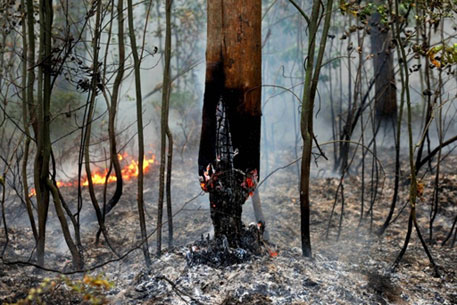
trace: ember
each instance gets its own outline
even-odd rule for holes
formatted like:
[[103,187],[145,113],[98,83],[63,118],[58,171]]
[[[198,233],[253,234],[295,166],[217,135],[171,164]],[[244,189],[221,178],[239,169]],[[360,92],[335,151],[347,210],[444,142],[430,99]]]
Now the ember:
[[[123,180],[128,181],[133,179],[137,177],[139,173],[139,166],[138,162],[130,157],[126,152],[122,154],[118,154],[119,161],[126,163],[121,171]],[[109,170],[110,169],[106,168],[103,170],[97,170],[93,171],[91,175],[93,184],[96,185],[101,185],[105,184],[105,180],[109,184],[117,181],[116,174],[112,171],[108,177],[107,176]],[[150,156],[145,156],[143,163],[143,170],[146,174],[150,169],[151,165],[155,163],[155,155],[151,154]],[[77,180],[73,181],[57,181],[57,187],[68,187],[77,186],[78,184]],[[87,177],[83,177],[81,181],[81,186],[88,186],[88,181]],[[36,195],[36,191],[33,187],[29,193],[29,197],[32,197]],[[131,159],[129,162],[126,160]]]

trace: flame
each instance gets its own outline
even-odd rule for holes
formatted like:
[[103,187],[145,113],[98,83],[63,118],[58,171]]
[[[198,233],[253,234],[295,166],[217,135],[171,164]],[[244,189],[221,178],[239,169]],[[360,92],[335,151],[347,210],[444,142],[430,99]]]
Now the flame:
[[278,252],[277,251],[269,250],[269,253],[270,257],[277,257],[278,256]]
[[[92,183],[95,185],[101,185],[105,184],[105,180],[108,183],[112,183],[117,181],[117,178],[113,170],[107,178],[108,171],[107,167],[103,170],[96,170],[91,173]],[[121,171],[123,181],[127,181],[136,178],[139,174],[139,162],[133,159],[131,159],[129,163],[125,164]],[[151,154],[149,157],[145,156],[143,163],[143,172],[146,173],[150,170],[151,166],[155,161],[155,155]],[[57,187],[69,187],[78,185],[78,181],[57,181]],[[126,163],[130,156],[126,153],[122,154],[118,154],[118,159],[124,163]],[[88,186],[89,182],[87,177],[83,177],[81,181],[81,186]],[[36,191],[33,187],[29,193],[29,197],[32,197],[36,195]]]

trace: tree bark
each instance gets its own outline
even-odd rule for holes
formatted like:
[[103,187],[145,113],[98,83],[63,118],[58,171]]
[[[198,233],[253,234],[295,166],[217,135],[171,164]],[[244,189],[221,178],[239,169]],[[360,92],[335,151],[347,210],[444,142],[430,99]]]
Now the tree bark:
[[[233,151],[238,151],[237,155],[233,159],[233,168],[246,173],[258,172],[260,160],[261,86],[261,0],[250,1],[236,0],[209,0],[207,4],[207,26],[206,77],[199,156],[199,175],[202,176],[208,165],[216,165],[218,157],[217,152],[217,105],[222,101],[227,118]],[[225,235],[231,245],[237,243],[237,232],[241,232],[241,206],[247,198],[240,197],[233,202],[234,197],[210,192],[211,212],[216,238]]]
[[[165,121],[166,134],[168,142],[167,164],[166,181],[166,194],[167,210],[168,232],[168,244],[169,248],[173,248],[173,220],[172,213],[171,190],[171,175],[172,171],[173,149],[173,138],[168,122],[169,101],[170,97],[171,89],[171,73],[169,67],[166,77],[167,77],[167,82],[165,83],[168,87],[167,92],[167,100]],[[170,54],[166,54],[167,58],[166,62],[168,66],[170,65],[171,55],[171,11],[172,1],[166,1],[166,48]],[[179,64],[176,65],[179,67]],[[176,40],[176,44],[178,43]],[[178,86],[179,89],[179,83]]]
[[[373,55],[373,62],[375,82],[375,104],[376,116],[379,121],[390,119],[394,120],[396,118],[397,110],[396,90],[395,79],[395,74],[393,62],[392,45],[392,34],[389,26],[382,23],[381,15],[376,9],[371,18],[370,22],[371,30],[371,52]],[[373,3],[377,6],[382,5],[386,2],[382,0],[374,0]]]
[[37,261],[40,266],[44,266],[45,240],[47,215],[48,211],[50,194],[47,183],[49,175],[49,165],[51,152],[50,131],[50,102],[51,98],[52,50],[52,39],[51,39],[53,16],[52,0],[40,0],[40,55],[39,78],[39,87],[38,96],[37,149],[34,166],[34,178],[38,210],[38,231],[37,254]]
[[215,111],[220,98],[224,98],[228,104],[228,111],[229,121],[235,122],[231,127],[233,146],[239,150],[239,154],[235,160],[235,167],[245,171],[259,168],[260,126],[261,104],[260,105],[261,84],[261,0],[250,1],[232,0],[226,1],[215,0],[207,2],[208,19],[207,28],[206,77],[199,159],[199,169],[200,175],[209,163],[213,163],[216,158],[215,140],[216,136],[216,122]]
[[[33,68],[34,62],[30,63],[30,57],[34,58],[34,52],[35,48],[34,43],[34,33],[32,33],[32,40],[30,44],[29,34],[27,35],[28,31],[33,31],[33,13],[28,13],[28,6],[26,6],[25,0],[21,0],[21,4],[23,16],[22,22],[23,36],[23,57],[24,55],[22,78],[23,85],[22,96],[23,100],[22,105],[22,112],[25,136],[24,151],[24,157],[22,165],[22,171],[23,189],[27,212],[29,217],[30,223],[35,241],[38,241],[38,233],[33,212],[32,205],[29,195],[29,188],[27,170],[29,159],[29,155],[31,138],[29,126],[30,124],[30,120],[29,103],[33,104],[33,93],[34,75]],[[29,19],[31,19],[32,26],[27,32],[27,27],[30,26]],[[31,68],[30,73],[26,70]],[[32,12],[33,10],[33,4],[32,6]],[[30,78],[31,84],[29,81]]]
[[84,266],[83,258],[80,252],[72,239],[71,235],[65,215],[64,211],[58,190],[50,179],[47,183],[49,188],[52,193],[53,199],[54,200],[56,213],[61,224],[62,231],[67,245],[71,253],[72,257],[72,261],[74,268],[78,270],[82,270]]
[[312,145],[312,141],[314,136],[313,129],[313,118],[314,100],[316,95],[318,82],[330,25],[332,12],[333,0],[328,0],[325,9],[323,30],[317,54],[316,60],[314,59],[316,51],[316,42],[320,16],[320,11],[321,1],[315,0],[313,3],[311,18],[307,18],[305,14],[301,12],[308,22],[309,32],[308,52],[305,77],[301,115],[301,132],[303,143],[300,184],[300,201],[301,223],[301,234],[302,252],[305,257],[312,257],[310,231],[310,213],[309,186]]
[[109,110],[109,120],[108,127],[110,147],[110,157],[116,176],[116,188],[114,194],[103,211],[103,217],[112,210],[119,200],[122,194],[123,188],[123,182],[121,168],[118,156],[116,138],[115,126],[120,87],[123,77],[125,69],[125,54],[124,31],[124,23],[123,0],[119,0],[117,5],[118,31],[119,66],[113,86],[113,90]]
[[96,7],[96,17],[94,35],[92,42],[93,48],[93,68],[89,100],[88,102],[89,106],[85,124],[85,131],[83,137],[85,167],[88,184],[88,188],[92,204],[96,213],[97,220],[101,231],[103,233],[106,243],[117,256],[119,256],[114,250],[109,241],[107,231],[104,222],[102,212],[98,203],[91,174],[90,148],[90,143],[92,126],[92,122],[94,115],[96,98],[98,87],[100,74],[99,73],[99,55],[101,20],[101,12],[102,4],[100,0],[99,2],[93,2]]
[[136,106],[138,138],[138,172],[139,170],[138,179],[138,189],[137,200],[140,224],[143,253],[147,267],[151,267],[151,261],[148,246],[145,218],[143,192],[143,187],[144,175],[143,171],[144,155],[144,141],[143,128],[142,105],[140,67],[141,61],[139,57],[137,48],[134,25],[133,22],[133,9],[132,0],[127,0],[128,10],[128,21],[129,33],[134,64],[135,85],[136,99]]
[[[409,71],[407,63],[407,57],[404,44],[402,46],[401,31],[401,26],[396,22],[394,26],[395,32],[396,46],[399,54],[400,74],[402,87],[401,98],[406,103],[407,109],[408,146],[409,150],[410,180],[411,179],[409,190],[410,216],[408,224],[408,232],[402,249],[394,262],[392,269],[395,269],[401,260],[407,248],[412,229],[411,227],[413,223],[419,238],[431,264],[434,268],[435,275],[439,274],[437,266],[422,236],[417,222],[416,207],[418,192],[418,183],[415,166],[414,155],[415,147],[413,143],[412,118],[412,108],[411,103]],[[394,0],[395,15],[399,17],[399,0]]]
[[[166,24],[165,47],[164,51],[165,55],[163,81],[161,118],[161,156],[160,165],[159,188],[158,209],[157,232],[157,256],[161,256],[162,227],[163,207],[164,195],[166,190],[167,196],[167,205],[168,221],[171,221],[171,189],[172,149],[173,141],[168,124],[168,120],[171,78],[170,73],[171,49],[171,12],[172,0],[165,0],[166,10]],[[169,247],[172,243],[172,224],[169,223]],[[167,179],[165,182],[165,169],[168,160],[167,173]],[[168,158],[166,157],[167,141],[167,137],[169,142],[168,151]]]

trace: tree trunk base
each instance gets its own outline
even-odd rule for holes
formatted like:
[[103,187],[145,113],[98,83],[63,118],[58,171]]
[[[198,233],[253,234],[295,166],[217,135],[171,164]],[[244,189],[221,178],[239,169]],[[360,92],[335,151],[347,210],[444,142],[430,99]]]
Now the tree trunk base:
[[228,242],[231,247],[239,247],[241,243],[241,238],[243,229],[242,218],[242,206],[249,196],[255,189],[255,184],[249,185],[248,180],[253,182],[253,178],[239,170],[233,169],[223,169],[224,165],[218,164],[218,169],[211,179],[211,184],[209,192],[211,218],[214,228],[214,235],[216,239],[225,236]]
[[246,227],[241,223],[241,229],[239,233],[238,246],[234,247],[230,246],[228,239],[224,234],[220,235],[211,240],[208,235],[205,239],[202,234],[201,240],[189,245],[189,250],[186,255],[186,258],[188,266],[193,266],[203,264],[208,265],[215,268],[224,267],[249,261],[257,256],[266,255],[276,255],[276,251],[271,251],[272,246],[263,239],[263,226],[260,224],[252,224]]

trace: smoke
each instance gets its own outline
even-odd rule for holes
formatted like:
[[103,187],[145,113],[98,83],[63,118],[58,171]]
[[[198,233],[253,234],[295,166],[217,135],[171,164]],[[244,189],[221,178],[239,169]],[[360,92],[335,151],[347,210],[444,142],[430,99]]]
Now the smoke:
[[[288,1],[265,1],[262,29],[262,110],[260,179],[277,170],[260,188],[268,228],[278,210],[270,207],[297,199],[302,140],[300,132],[301,100],[303,94],[304,64],[308,41],[306,23]],[[184,19],[175,17],[172,44],[172,87],[170,117],[170,126],[175,139],[174,170],[172,180],[172,201],[182,204],[199,191],[196,160],[200,129],[205,76],[206,21],[204,4],[201,0]],[[372,75],[369,40],[366,36],[360,46],[355,33],[349,38],[341,39],[345,33],[344,18],[336,13],[328,42],[314,109],[314,129],[317,142],[322,144],[339,138],[351,102],[354,103],[354,87],[356,71],[359,61],[363,61],[362,95],[367,91]],[[153,5],[146,32],[138,31],[138,44],[145,42],[142,62],[141,81],[143,99],[145,150],[155,154],[159,159],[160,133],[161,88],[163,73],[164,38],[157,34],[164,32],[163,2]],[[75,178],[80,135],[79,127],[82,121],[83,109],[75,110],[88,99],[86,93],[59,86],[60,92],[54,96],[62,104],[52,110],[60,118],[54,118],[53,137],[57,168],[57,179]],[[441,75],[434,68],[430,99],[435,103],[429,136],[425,140],[432,149],[439,144],[438,119],[441,111],[443,119],[443,140],[457,134],[455,97],[457,93],[454,71],[442,71]],[[136,112],[134,77],[132,71],[132,58],[128,57],[125,64],[128,68],[122,84],[116,125],[118,149],[137,157]],[[98,94],[93,132],[92,159],[100,167],[106,166],[108,118],[105,96]],[[411,73],[410,86],[414,124],[414,144],[423,139],[424,117],[427,109],[423,108],[425,82],[418,73]],[[312,164],[312,177],[340,178],[340,174],[334,170],[334,144],[321,145],[327,159],[319,156]],[[376,140],[384,160],[393,157],[393,130],[388,127],[379,130]],[[368,105],[351,139],[360,142],[362,124],[365,129],[365,145],[373,138],[372,109]],[[49,243],[60,252],[69,253],[57,219],[53,212],[49,222],[49,236],[60,236]],[[197,218],[208,223],[198,231],[205,234],[211,231],[207,198],[202,197],[190,206],[191,213],[201,213],[207,216]],[[149,175],[145,182],[147,191],[145,198],[148,212],[153,216],[158,194],[154,175]],[[85,197],[85,215],[81,219],[86,231],[94,230],[96,225],[89,199]],[[137,5],[134,10],[136,29],[145,29],[147,6]],[[106,59],[109,73],[114,73],[118,58],[117,46],[113,40]],[[246,222],[255,220],[249,200],[244,206]],[[176,16],[184,10],[191,1],[175,1]],[[14,219],[17,226],[29,227],[29,222],[23,209],[23,216]],[[404,115],[402,125],[402,149],[407,149],[406,132],[406,116]],[[445,32],[452,33],[455,21],[447,19],[444,26]],[[401,87],[397,73],[397,102],[401,101]],[[92,58],[89,50],[83,48],[83,58]],[[436,92],[439,76],[443,84],[441,92]],[[290,224],[291,232],[298,231],[298,223]],[[112,89],[114,76],[106,85],[108,92]],[[106,33],[102,37],[102,50],[109,37]],[[438,43],[440,39],[437,35],[432,37],[432,44]],[[152,230],[155,220],[152,216],[148,223]],[[117,23],[113,22],[113,33],[117,33]],[[130,53],[128,36],[126,54]],[[412,57],[410,66],[418,61]],[[351,153],[355,152],[356,146],[351,146]],[[452,151],[452,145],[443,152]],[[361,151],[359,147],[357,153],[360,159]],[[422,59],[422,66],[429,64]],[[75,201],[74,194],[67,194]],[[13,133],[8,131],[5,139]],[[374,99],[371,93],[367,100]],[[61,114],[70,112],[70,117]],[[19,122],[20,115],[14,117]],[[456,41],[451,39],[449,45]]]

